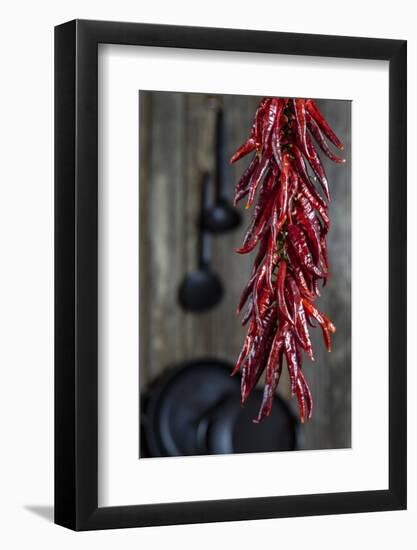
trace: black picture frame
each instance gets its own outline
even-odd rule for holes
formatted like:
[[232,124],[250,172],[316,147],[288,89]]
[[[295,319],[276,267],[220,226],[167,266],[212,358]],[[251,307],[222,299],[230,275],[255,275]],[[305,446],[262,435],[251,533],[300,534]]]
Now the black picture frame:
[[[227,29],[203,28],[97,21],[74,20],[55,27],[55,431],[55,523],[76,530],[85,530],[302,516],[406,509],[406,111],[406,41]],[[389,475],[389,488],[385,490],[236,499],[98,508],[98,391],[97,311],[98,243],[98,45],[103,43],[267,53],[378,60],[389,61]]]

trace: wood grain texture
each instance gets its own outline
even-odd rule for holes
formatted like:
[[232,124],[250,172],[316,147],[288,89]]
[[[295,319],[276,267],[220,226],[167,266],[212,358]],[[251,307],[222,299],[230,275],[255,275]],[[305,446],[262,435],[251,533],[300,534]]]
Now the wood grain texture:
[[[251,270],[252,255],[243,256],[233,253],[240,243],[251,214],[240,207],[244,223],[237,230],[213,237],[213,268],[220,276],[226,290],[220,306],[204,314],[184,313],[178,303],[178,288],[186,273],[196,268],[197,223],[200,200],[200,176],[204,170],[213,171],[214,153],[214,112],[207,95],[164,92],[140,92],[140,304],[140,378],[141,388],[165,369],[184,360],[210,356],[234,362],[240,350],[245,333],[235,315],[236,303]],[[334,320],[337,330],[331,355],[325,351],[319,330],[312,330],[316,359],[315,364],[306,360],[305,373],[311,385],[315,402],[313,419],[303,427],[303,444],[306,449],[350,447],[351,442],[350,271],[351,260],[350,251],[351,206],[350,201],[350,102],[320,100],[320,107],[336,132],[345,143],[346,165],[336,165],[324,159],[332,195],[330,210],[332,225],[328,240],[332,276],[318,301],[319,307]],[[259,97],[223,95],[219,97],[225,112],[227,159],[244,140],[249,130]],[[231,196],[235,183],[247,164],[247,159],[229,167],[228,180]],[[284,374],[278,390],[289,399],[288,377]]]

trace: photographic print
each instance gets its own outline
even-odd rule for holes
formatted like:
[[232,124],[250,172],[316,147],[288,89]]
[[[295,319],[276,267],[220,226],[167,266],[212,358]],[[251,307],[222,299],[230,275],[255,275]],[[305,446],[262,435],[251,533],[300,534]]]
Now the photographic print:
[[343,100],[139,91],[140,180],[139,199],[140,424],[140,458],[350,448],[351,437],[351,101]]
[[[76,20],[57,26],[55,33],[55,523],[76,530],[86,530],[395,510],[406,509],[406,165],[406,41],[369,38]],[[365,421],[377,414],[371,438]],[[369,127],[378,129],[369,140]]]

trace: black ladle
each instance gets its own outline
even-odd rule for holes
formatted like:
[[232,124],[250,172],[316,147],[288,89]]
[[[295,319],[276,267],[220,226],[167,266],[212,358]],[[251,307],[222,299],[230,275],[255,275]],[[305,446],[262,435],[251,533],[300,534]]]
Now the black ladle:
[[180,286],[179,293],[179,300],[180,304],[184,310],[196,313],[203,312],[212,308],[219,303],[223,295],[223,287],[220,279],[217,274],[212,271],[211,266],[211,241],[212,237],[202,223],[203,217],[208,208],[209,196],[209,187],[210,181],[208,173],[204,173],[202,180],[201,191],[201,207],[199,219],[199,228],[197,257],[198,265],[197,270],[187,274]]
[[204,212],[203,222],[205,227],[213,233],[221,233],[231,231],[240,225],[241,221],[241,216],[237,209],[233,207],[228,196],[227,183],[227,163],[225,157],[225,143],[226,145],[225,133],[224,116],[222,107],[218,105],[216,111],[215,138],[215,166],[214,171],[215,193],[215,201],[213,205]]

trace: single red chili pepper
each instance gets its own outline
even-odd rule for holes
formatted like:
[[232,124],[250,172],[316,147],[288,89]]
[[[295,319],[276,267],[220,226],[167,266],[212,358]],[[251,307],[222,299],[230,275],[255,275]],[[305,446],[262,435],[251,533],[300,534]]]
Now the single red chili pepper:
[[295,334],[294,332],[295,348],[297,359],[298,367],[298,376],[302,369],[303,363],[302,345],[297,343],[297,340]]
[[[327,201],[330,201],[330,197],[327,177],[323,166],[312,141],[310,136],[307,132],[301,141],[300,133],[294,116],[293,124],[295,122],[295,128],[296,144],[298,148],[306,157],[311,167],[325,194]],[[300,167],[304,175],[304,179],[308,185],[309,176],[306,168],[301,160],[296,159],[296,161],[300,163]]]
[[300,183],[301,192],[304,196],[319,213],[323,221],[325,229],[325,233],[327,233],[330,227],[330,220],[327,214],[326,210],[316,198],[311,194],[309,189],[302,180]]
[[313,224],[316,219],[315,211],[312,205],[306,196],[301,193],[297,197],[297,199],[304,214],[308,219]]
[[[317,278],[313,277],[312,278],[314,292],[316,296],[320,296],[321,295],[319,289],[318,283],[319,281]],[[325,276],[321,279],[324,281],[326,280],[326,276]]]
[[249,357],[254,345],[256,338],[258,338],[257,333],[256,321],[253,317],[249,324],[247,332],[242,349],[239,355],[234,368],[231,374],[233,377],[243,366],[244,370]]
[[[305,267],[300,261],[298,257],[295,253],[292,247],[288,246],[288,255],[291,260],[292,267],[300,268],[304,277],[305,282],[311,296],[313,302],[317,297],[314,290],[314,286],[313,279],[314,275],[309,271]],[[301,278],[299,282],[297,279],[297,284],[300,286],[303,282]],[[294,273],[297,273],[296,269],[293,269]]]
[[251,178],[249,189],[249,195],[248,200],[246,206],[247,210],[252,204],[258,187],[264,177],[268,172],[270,164],[270,159],[267,157],[263,157],[254,172]]
[[[257,309],[253,309],[256,317],[257,313],[261,320],[266,312],[273,302],[275,298],[274,294],[271,290],[266,283],[266,272],[264,276],[262,273],[262,279],[258,285],[258,289],[256,293],[258,300]],[[255,308],[255,288],[252,295],[254,300],[254,307]]]
[[245,363],[247,359],[247,356],[253,344],[255,336],[255,321],[252,319],[249,325],[247,333],[240,353],[238,357],[233,370],[230,376],[234,376],[241,368]]
[[258,274],[258,270],[255,270],[255,273],[252,274],[247,284],[243,290],[242,292],[236,312],[237,315],[239,315],[243,308],[246,303],[247,300],[250,296],[252,292],[253,286]]
[[[297,282],[302,297],[312,300],[314,300],[316,295],[311,291],[309,286],[307,282],[303,271],[300,265],[296,265],[293,260],[291,267]],[[289,254],[290,258],[292,256]]]
[[286,103],[284,99],[278,99],[277,113],[275,118],[275,122],[272,131],[271,140],[273,153],[277,166],[281,168],[282,157],[281,146],[281,140],[282,116],[283,111],[285,107]]
[[326,136],[339,150],[343,150],[344,148],[342,143],[333,131],[327,122],[317,106],[316,102],[312,99],[308,99],[305,103],[306,108],[312,117],[316,122],[322,131]]
[[[269,210],[272,209],[272,203],[270,199],[273,188],[275,182],[274,171],[272,171],[271,175],[261,189],[259,195],[258,200],[251,223],[245,235],[243,246],[236,251],[239,253],[246,253],[254,248],[260,238],[265,236],[264,231],[268,226],[266,223],[268,219]],[[266,251],[265,247],[264,254]]]
[[254,309],[253,298],[251,297],[248,303],[248,305],[245,313],[243,317],[242,318],[241,325],[244,326],[246,325],[249,320],[252,316]]
[[303,267],[312,274],[318,277],[323,277],[324,273],[314,263],[312,254],[310,250],[304,233],[300,227],[296,225],[292,224],[288,226],[288,235],[289,241],[292,246],[294,251]]
[[284,153],[282,160],[282,167],[280,175],[280,187],[279,200],[280,216],[277,223],[279,224],[286,216],[288,208],[288,195],[290,183],[290,173],[291,167],[290,158],[288,153]]
[[248,194],[252,175],[255,171],[259,163],[259,159],[256,155],[252,160],[247,168],[241,177],[236,185],[235,189],[234,202],[234,206],[236,206],[240,200]]
[[291,275],[292,274],[288,273],[285,283],[284,293],[289,309],[291,313],[292,321],[292,329],[295,337],[300,343],[302,346],[302,342],[297,336],[297,332],[296,325],[298,317],[298,307],[301,297],[298,286],[296,286],[297,290],[298,291],[294,292],[295,289],[291,283]]
[[307,313],[317,320],[322,330],[324,340],[328,351],[331,352],[330,332],[334,333],[336,329],[335,328],[328,318],[317,310],[312,303],[307,300],[303,300],[303,304],[305,309]]
[[[267,184],[268,190],[268,195],[265,201],[271,201],[272,205],[271,218],[269,226],[270,227],[271,237],[275,244],[277,237],[279,229],[278,230],[279,221],[280,201],[281,193],[278,189],[277,193],[277,183],[279,183],[277,178],[279,175],[279,168],[275,165],[271,173],[270,179]],[[260,195],[258,201],[258,205],[264,203],[264,197]],[[281,225],[282,226],[285,220],[284,220]],[[274,250],[276,247],[274,243]],[[254,217],[257,215],[254,213]]]
[[278,366],[279,356],[283,353],[283,349],[285,334],[289,329],[289,325],[285,322],[284,322],[283,326],[279,327],[275,334],[272,344],[271,349],[266,367],[266,376],[265,380],[266,384],[270,384],[273,382],[274,374]]
[[312,143],[311,139],[308,134],[306,138],[310,153],[309,162],[326,196],[328,202],[330,202],[330,198],[328,182],[326,174],[324,168],[316,151]]
[[266,371],[265,383],[262,401],[258,416],[253,422],[258,423],[266,416],[269,416],[271,410],[273,398],[281,376],[283,364],[283,338],[286,328],[277,330],[271,346],[271,351],[268,360]]
[[308,217],[302,207],[296,208],[297,218],[298,222],[300,223],[308,238],[311,245],[311,249],[314,261],[318,265],[321,257],[321,253],[320,236],[315,225]]
[[254,121],[251,130],[250,137],[254,139],[256,144],[256,148],[258,153],[261,147],[261,141],[263,121],[263,117],[265,110],[265,108],[268,102],[268,98],[263,98],[260,103],[255,115]]
[[302,181],[308,189],[310,193],[314,198],[316,202],[320,204],[323,209],[327,208],[327,205],[324,199],[318,192],[314,185],[311,181],[309,176],[307,170],[302,154],[295,143],[291,149],[294,156],[294,161],[296,170],[300,176]]
[[297,328],[297,333],[301,340],[301,344],[304,349],[311,360],[314,361],[314,357],[312,345],[307,324],[306,315],[301,301],[298,307],[298,314],[296,326]]
[[273,335],[273,330],[271,329],[265,339],[260,339],[258,342],[253,356],[250,356],[248,362],[242,367],[241,388],[241,405],[245,403],[251,392],[256,385],[264,369],[264,364],[268,357],[268,355],[272,341]]
[[257,334],[254,341],[258,340],[254,352],[249,354],[247,362],[243,365],[241,382],[242,404],[245,402],[251,391],[258,381],[265,367],[265,361],[268,357],[274,334],[274,328],[276,321],[276,312],[272,309],[266,310],[266,312],[262,320],[262,331]]
[[292,327],[293,326],[295,326],[296,320],[296,305],[293,299],[293,296],[287,280],[285,280],[284,289],[284,297],[288,310],[290,317]]
[[277,286],[277,300],[278,310],[282,317],[288,321],[289,323],[294,324],[294,321],[289,312],[286,302],[284,294],[284,288],[287,268],[287,264],[285,260],[282,260],[279,265],[276,282]]
[[[273,170],[261,188],[258,198],[257,204],[255,208],[251,223],[246,233],[242,249],[246,249],[246,247],[253,237],[257,237],[255,244],[251,249],[250,247],[248,251],[252,250],[257,243],[260,236],[258,230],[261,231],[265,228],[265,224],[261,222],[267,221],[266,210],[272,208],[271,198],[275,182],[275,171]],[[239,248],[239,253],[247,253],[240,250]]]
[[286,221],[287,217],[280,207],[281,194],[277,194],[273,203],[271,218],[270,231],[272,237],[275,243],[276,243],[279,233],[283,227]]
[[259,266],[262,262],[264,258],[267,251],[269,240],[270,228],[268,228],[263,234],[263,235],[259,242],[259,248],[253,264],[253,266],[251,276],[255,273]]
[[272,278],[274,267],[274,257],[276,253],[276,241],[273,233],[271,230],[266,257],[266,283],[272,294],[274,291],[272,282]]
[[316,307],[310,302],[307,300],[303,300],[304,305],[307,311],[321,324],[325,325],[328,330],[333,334],[336,330],[333,324],[326,315],[318,311]]
[[239,160],[256,149],[256,142],[254,138],[250,138],[240,147],[239,147],[235,154],[231,157],[230,163],[233,163]]
[[245,235],[244,242],[242,247],[235,251],[240,254],[245,254],[252,251],[256,246],[258,242],[264,235],[265,231],[270,226],[268,225],[269,219],[269,214],[272,209],[272,203],[270,203],[265,209],[260,218],[256,226],[250,229],[250,231]]
[[302,371],[300,369],[299,374],[299,379],[301,382],[303,388],[303,392],[305,397],[307,413],[307,418],[310,419],[312,415],[313,405],[312,395],[304,375]]
[[322,132],[314,119],[307,110],[306,112],[307,126],[311,132],[319,146],[326,156],[331,160],[337,163],[344,163],[347,161],[343,158],[340,158],[332,152],[327,143]]
[[248,330],[244,345],[233,372],[232,375],[236,373],[240,368],[249,359],[251,350],[256,339],[263,338],[265,333],[271,328],[270,325],[275,321],[276,312],[271,309],[272,297],[267,288],[263,286],[260,291],[258,314],[261,319],[260,325],[258,326],[256,318],[252,317]]
[[309,151],[307,140],[307,128],[305,106],[305,100],[298,98],[292,100],[292,104],[295,117],[296,127],[296,131],[298,139],[303,151],[308,158],[310,156]]
[[294,335],[304,350],[313,361],[314,359],[311,341],[307,325],[306,317],[303,305],[301,293],[296,282],[293,277],[289,274],[286,281],[288,292],[294,305]]
[[272,98],[269,103],[266,109],[265,117],[265,121],[263,126],[262,139],[263,149],[263,153],[267,152],[267,151],[271,145],[271,137],[278,111],[278,101],[276,98]]
[[306,414],[306,406],[304,392],[304,388],[301,381],[299,377],[297,378],[296,387],[296,392],[297,400],[299,405],[300,413],[300,417],[301,423],[304,423]]
[[297,356],[293,334],[290,330],[285,331],[284,344],[284,351],[287,363],[288,370],[290,379],[291,390],[291,394],[295,395],[297,379],[298,375],[298,365]]
[[264,288],[267,272],[267,263],[266,259],[261,266],[259,272],[253,285],[253,293],[254,307],[255,317],[258,327],[262,327],[262,316],[263,310],[267,307],[266,305],[270,300],[270,296],[271,294],[268,289],[261,293],[260,291]]
[[330,333],[334,333],[336,332],[336,328],[329,318],[325,315],[325,314],[321,313],[322,316]]

